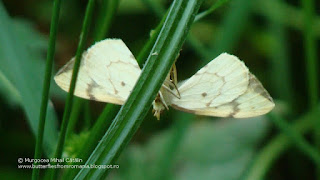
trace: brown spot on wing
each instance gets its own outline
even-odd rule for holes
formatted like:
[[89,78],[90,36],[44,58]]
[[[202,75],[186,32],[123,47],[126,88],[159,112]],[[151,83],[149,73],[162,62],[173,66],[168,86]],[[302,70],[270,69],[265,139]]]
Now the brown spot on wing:
[[99,85],[92,79],[91,78],[91,83],[87,84],[88,86],[87,90],[86,91],[87,94],[91,101],[92,100],[96,100],[96,99],[93,93],[93,89],[99,87]]
[[235,101],[230,102],[231,107],[232,106],[233,111],[234,112],[230,113],[229,117],[234,117],[240,110],[238,106],[241,104],[239,103],[238,102],[234,100]]
[[203,96],[201,97],[206,97],[207,95],[207,93],[205,92],[201,94]]
[[121,84],[123,86],[127,85],[122,81]]

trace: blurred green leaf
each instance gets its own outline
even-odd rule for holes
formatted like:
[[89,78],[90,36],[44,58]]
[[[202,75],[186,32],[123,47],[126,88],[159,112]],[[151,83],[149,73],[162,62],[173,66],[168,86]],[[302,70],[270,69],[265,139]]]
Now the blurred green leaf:
[[[15,26],[7,14],[1,2],[0,4],[0,66],[0,70],[7,79],[18,90],[21,97],[21,104],[28,118],[28,122],[34,134],[36,135],[38,126],[38,116],[40,107],[41,95],[41,87],[44,63],[40,61],[39,54],[29,50],[26,42],[32,45],[33,39],[23,39],[25,33],[25,37],[30,37],[31,31],[28,32],[26,27],[24,33],[20,30],[16,30]],[[57,121],[55,112],[51,103],[49,103],[47,121],[45,129],[44,146],[47,154],[51,153],[56,143],[58,133],[57,130]],[[12,92],[5,92],[8,94]]]
[[[173,165],[168,164],[168,166],[172,166],[171,171],[173,179],[183,180],[190,179],[221,179],[226,180],[241,179],[252,160],[258,143],[265,137],[268,127],[268,122],[264,116],[255,118],[223,120],[215,121],[209,120],[200,122],[196,121],[191,125],[183,138],[175,157],[173,157]],[[155,160],[163,156],[165,149],[167,143],[176,131],[172,128],[152,137],[145,145],[131,145],[119,160],[120,169],[113,176],[114,179],[132,179],[132,177],[142,179],[149,179],[155,174],[160,173]],[[176,119],[182,121],[183,119]]]
[[[302,31],[304,26],[304,16],[302,10],[286,3],[284,1],[270,0],[267,1],[263,0],[257,0],[259,1],[254,1],[254,8],[251,9],[256,13],[261,15],[265,17],[270,21],[272,21],[283,24],[284,25],[295,28]],[[319,39],[320,35],[320,17],[315,15],[314,20],[313,29],[315,33],[315,34]]]
[[23,19],[19,19],[15,18],[16,19],[12,19],[12,25],[15,30],[16,35],[18,39],[22,39],[21,43],[22,43],[30,50],[36,53],[33,54],[39,55],[41,53],[38,53],[47,49],[47,38],[43,35],[36,31],[33,24],[32,23],[28,21]]
[[[44,58],[44,53],[47,48],[47,38],[43,36],[40,32],[36,31],[34,26],[35,25],[24,19],[18,19],[16,18],[11,20],[12,25],[16,35],[18,39],[21,39],[24,47],[29,51],[33,58],[29,60],[33,63],[34,68],[33,71],[40,75],[43,73],[44,61],[42,61]],[[5,76],[0,74],[0,82],[3,86],[0,86],[0,93],[3,93],[9,104],[16,105],[20,105],[21,101],[18,99],[20,95],[18,90],[15,87]],[[52,83],[50,94],[57,98],[64,99],[66,95],[55,83]],[[8,90],[12,93],[7,94]]]
[[[20,105],[21,103],[21,97],[19,92],[12,83],[8,80],[4,74],[0,71],[0,85],[1,83],[0,90],[0,95],[1,93],[9,105],[14,106]],[[9,92],[11,93],[8,93]]]
[[17,171],[16,168],[1,168],[0,171],[1,177],[2,179],[19,180],[29,180],[30,178],[26,172],[21,171]]

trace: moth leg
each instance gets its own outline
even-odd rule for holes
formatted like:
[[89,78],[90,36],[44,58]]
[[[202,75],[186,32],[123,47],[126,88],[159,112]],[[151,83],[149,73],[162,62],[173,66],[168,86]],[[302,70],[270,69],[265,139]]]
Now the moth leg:
[[177,71],[175,63],[172,65],[172,67],[170,73],[170,78],[171,82],[175,85],[178,83],[177,80]]
[[176,84],[174,82],[173,85],[176,90],[178,94],[178,99],[180,99],[181,98],[180,93]]
[[170,85],[173,86],[174,89],[176,89],[178,95],[178,99],[180,99],[181,98],[180,93],[177,86],[178,82],[177,75],[177,71],[175,63],[172,65],[172,67],[170,72],[170,76],[169,81],[170,79],[169,87]]
[[177,98],[180,99],[181,97],[180,98],[180,94],[177,88],[176,91],[179,93],[177,94],[168,87],[165,85],[161,86],[171,94]]
[[168,111],[169,110],[168,105],[167,105],[161,92],[159,92],[159,95],[162,103],[165,107]]

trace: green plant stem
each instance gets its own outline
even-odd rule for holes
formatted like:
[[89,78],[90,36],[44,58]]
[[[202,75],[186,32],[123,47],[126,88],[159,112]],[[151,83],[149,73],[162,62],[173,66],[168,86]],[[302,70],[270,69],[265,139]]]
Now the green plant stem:
[[85,102],[86,101],[80,98],[76,97],[75,96],[74,100],[70,116],[70,118],[68,126],[66,135],[66,139],[68,139],[73,132],[74,132],[76,124],[77,124],[80,113],[83,108],[83,105]]
[[[273,162],[286,150],[293,144],[290,137],[283,133],[280,133],[282,134],[276,136],[266,145],[263,148],[258,154],[254,160],[251,167],[248,172],[245,178],[243,179],[248,180],[256,180],[265,179],[264,177],[270,168]],[[297,131],[303,134],[311,130],[315,123],[315,119],[317,119],[320,115],[319,111],[318,110],[314,110],[307,113],[303,116],[295,121],[294,125],[292,127]]]
[[113,119],[117,113],[119,109],[119,106],[116,106],[112,104],[107,104],[103,112],[99,117],[97,121],[91,130],[89,138],[85,141],[87,142],[83,148],[83,151],[80,151],[80,154],[77,156],[85,161],[87,160],[90,154],[94,149],[104,132],[106,132],[107,129],[110,125]]
[[295,130],[282,118],[274,113],[267,114],[270,118],[279,129],[290,138],[293,143],[305,154],[318,166],[320,166],[320,153],[307,142],[299,133]]
[[[313,26],[314,28],[314,23],[315,9],[314,11],[315,2],[312,0],[304,0],[302,1],[304,16],[304,29],[303,33],[304,37],[304,47],[307,77],[307,82],[309,101],[309,107],[312,109],[316,108],[319,98],[319,80],[317,74],[318,74],[317,70],[318,66],[316,54],[316,40],[314,31]],[[314,129],[314,136],[315,146],[320,150],[320,118],[318,118],[317,122]],[[320,164],[318,164],[316,172],[317,172],[317,179],[320,179]]]
[[[101,3],[98,18],[97,26],[96,30],[94,34],[94,42],[100,41],[101,40],[105,38],[110,28],[111,23],[119,4],[119,0],[103,0]],[[67,132],[67,137],[74,130],[74,126],[76,125],[80,111],[83,107],[81,106],[86,105],[88,104],[85,100],[78,98],[76,98],[73,105],[71,113],[69,126]],[[88,106],[85,106],[85,112],[89,112]]]
[[[187,33],[202,2],[202,0],[175,0],[168,14],[167,18],[154,46],[150,53],[145,66],[131,94],[125,104],[123,105],[115,119],[108,130],[103,137],[94,151],[89,158],[86,164],[113,164],[124,148],[131,139],[149,110],[151,105],[177,56],[184,41]],[[76,179],[100,179],[107,175],[109,169],[81,169],[75,178]],[[155,53],[159,55],[152,55]]]
[[[52,70],[54,56],[55,48],[55,44],[58,26],[59,17],[61,4],[61,0],[55,0],[53,6],[53,10],[51,23],[50,28],[50,36],[48,49],[46,61],[45,78],[44,76],[43,86],[42,97],[40,113],[39,117],[38,132],[38,137],[37,135],[35,150],[34,159],[40,159],[42,155],[42,149],[43,139],[45,127],[45,123],[47,111],[47,108],[49,97],[50,86]],[[34,168],[32,172],[32,179],[35,180],[39,179],[40,168]],[[41,164],[36,162],[35,165]]]
[[[119,2],[119,0],[103,0],[101,3],[98,17],[98,21],[96,24],[97,26],[94,35],[94,42],[100,41],[101,40],[105,38],[110,28],[111,22],[112,24],[112,19],[114,16],[118,8]],[[89,103],[87,101],[79,98],[77,98],[74,102],[74,104],[71,111],[70,124],[67,131],[67,138],[70,133],[72,133],[76,124],[77,123],[80,111],[83,107],[81,106],[86,105]],[[89,110],[88,106],[84,106],[85,110],[85,112],[89,112]],[[115,109],[119,109],[117,108],[115,107]]]
[[[85,163],[94,149],[103,135],[106,131],[110,125],[113,119],[116,115],[119,110],[119,106],[118,106],[111,104],[107,104],[101,115],[99,117],[97,121],[91,129],[90,134],[83,146],[80,150],[76,157],[82,159]],[[67,171],[64,176],[63,179],[73,179],[80,170],[80,169],[75,168],[70,171]]]
[[100,8],[98,17],[98,21],[95,33],[94,34],[94,41],[99,41],[105,38],[108,33],[113,18],[116,13],[119,4],[119,0],[104,0],[101,2],[101,6]]
[[317,65],[316,48],[316,43],[315,39],[313,26],[314,24],[314,19],[313,17],[315,13],[314,12],[314,1],[312,0],[304,0],[303,3],[304,13],[305,17],[304,36],[305,58],[307,75],[308,79],[307,80],[309,93],[309,98],[310,108],[313,108],[317,106],[319,95],[317,71],[318,63]]
[[164,14],[165,14],[166,11],[164,7],[158,3],[153,0],[140,0],[148,7],[146,8],[151,9],[152,12],[156,14],[156,16],[160,17]]
[[[111,104],[107,104],[102,113],[99,117],[93,128],[90,131],[90,135],[85,144],[84,143],[84,148],[81,149],[79,153],[76,157],[83,159],[83,161],[86,161],[104,134],[119,110],[119,106],[118,106]],[[164,22],[165,18],[159,23],[159,24],[155,30],[146,44],[140,52],[137,58],[137,60],[140,66],[142,66],[142,65],[147,58],[151,49],[152,49],[152,46],[155,42]],[[79,169],[72,169],[65,174],[64,179],[69,179],[74,178],[74,177],[79,171]]]
[[[201,44],[201,42],[196,39],[192,34],[189,34],[187,38],[187,42],[195,51],[201,58],[208,59],[212,58],[211,53],[211,51]],[[209,9],[200,13],[196,15],[194,22],[198,21],[210,14],[214,12],[214,10],[215,10],[229,1],[230,0],[220,0],[216,2],[209,8]],[[154,1],[150,0],[142,0],[144,4],[146,4],[156,16],[160,18],[164,13],[165,11],[160,9],[163,9],[164,7]],[[157,28],[161,28],[159,25]]]
[[92,120],[91,115],[90,103],[89,102],[85,102],[84,107],[84,119],[83,130],[86,131],[90,129]]
[[317,68],[316,45],[313,26],[314,24],[314,14],[315,16],[314,8],[314,4],[315,4],[313,0],[306,0],[304,1],[303,2],[303,8],[305,19],[304,33],[305,53],[305,57],[307,65],[308,80],[309,94],[310,107],[312,108],[316,107],[318,100],[318,87]]
[[290,61],[288,53],[288,41],[286,35],[286,28],[281,24],[277,22],[271,21],[270,24],[270,34],[274,37],[273,42],[270,53],[267,53],[271,61],[272,69],[272,73],[270,73],[272,77],[273,91],[278,98],[285,101],[289,105],[290,113],[294,114],[294,94],[292,84],[292,78],[290,74],[291,61]]
[[137,61],[140,67],[141,67],[144,62],[145,64],[145,61],[148,57],[151,50],[154,44],[155,43],[160,32],[166,19],[168,12],[163,16],[163,17],[158,25],[152,32],[149,39],[144,46],[140,52],[137,57]]
[[197,15],[195,18],[195,22],[196,22],[212,13],[214,11],[221,6],[231,0],[219,0],[213,4],[209,9],[198,14]]
[[[80,65],[83,49],[84,51],[85,42],[87,38],[92,15],[93,13],[95,0],[89,0],[86,10],[85,16],[79,43],[76,54],[75,61],[73,69],[72,77],[70,85],[69,92],[67,97],[65,109],[61,126],[60,134],[56,151],[54,157],[60,159],[62,156],[63,149],[67,131],[72,105],[74,91],[75,89],[76,81]],[[57,173],[57,169],[53,169],[51,179],[56,179]]]

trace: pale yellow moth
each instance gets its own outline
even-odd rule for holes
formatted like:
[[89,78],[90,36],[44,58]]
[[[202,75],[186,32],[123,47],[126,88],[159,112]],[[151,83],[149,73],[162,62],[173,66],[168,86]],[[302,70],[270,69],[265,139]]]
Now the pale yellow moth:
[[[154,115],[159,119],[161,112],[170,105],[175,109],[200,115],[223,117],[245,118],[262,115],[272,110],[274,106],[273,100],[265,89],[255,76],[251,74],[245,64],[235,56],[226,53],[222,53],[198,71],[194,76],[176,85],[176,78],[169,75],[158,94],[157,98],[153,103]],[[126,45],[119,39],[107,39],[96,43],[85,52],[83,53],[74,95],[80,97],[92,100],[122,105],[127,99],[140,75],[141,71],[137,62],[133,55]],[[64,90],[68,92],[71,79],[74,59],[71,59],[54,77],[55,82]],[[172,71],[176,71],[174,67]]]

